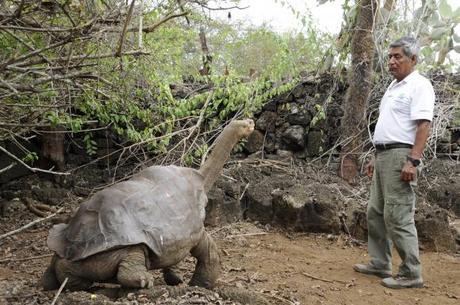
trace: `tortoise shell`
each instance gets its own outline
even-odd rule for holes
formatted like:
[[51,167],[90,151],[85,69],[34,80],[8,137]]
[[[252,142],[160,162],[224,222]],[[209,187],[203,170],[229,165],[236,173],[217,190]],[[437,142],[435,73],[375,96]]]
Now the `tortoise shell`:
[[74,261],[83,259],[101,252],[129,245],[144,244],[148,246],[153,253],[159,257],[181,243],[190,244],[198,241],[204,228],[205,209],[207,198],[204,189],[204,180],[202,175],[195,169],[174,166],[152,166],[142,171],[129,180],[114,185],[96,193],[87,201],[81,204],[78,210],[68,224],[58,224],[51,229],[48,238],[48,246],[61,257]]

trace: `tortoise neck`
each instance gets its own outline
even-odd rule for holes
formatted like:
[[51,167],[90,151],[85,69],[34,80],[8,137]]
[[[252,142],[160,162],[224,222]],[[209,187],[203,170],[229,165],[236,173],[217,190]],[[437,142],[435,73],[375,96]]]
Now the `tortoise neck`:
[[211,152],[209,156],[199,170],[199,172],[203,175],[204,179],[204,188],[207,193],[211,188],[219,176],[222,170],[225,163],[228,159],[233,148],[240,138],[237,133],[234,126],[230,123],[217,138],[214,143],[214,147]]

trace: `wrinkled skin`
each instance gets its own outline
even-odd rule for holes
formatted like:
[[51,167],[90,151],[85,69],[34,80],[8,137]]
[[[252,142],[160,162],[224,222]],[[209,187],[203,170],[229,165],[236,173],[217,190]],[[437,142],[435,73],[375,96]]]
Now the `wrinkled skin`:
[[[50,265],[42,278],[42,284],[45,290],[57,289],[60,285],[67,278],[66,288],[70,290],[86,290],[95,282],[102,282],[117,283],[124,287],[131,288],[151,288],[153,284],[153,277],[147,270],[163,268],[164,276],[167,283],[172,285],[180,283],[178,276],[164,264],[169,263],[173,266],[183,259],[183,255],[177,256],[170,256],[165,259],[154,256],[145,245],[136,245],[99,253],[82,260],[73,262],[55,255]],[[196,269],[189,284],[193,286],[199,286],[207,288],[213,288],[221,269],[217,247],[211,237],[203,231],[202,238],[190,250],[191,255],[197,259]]]

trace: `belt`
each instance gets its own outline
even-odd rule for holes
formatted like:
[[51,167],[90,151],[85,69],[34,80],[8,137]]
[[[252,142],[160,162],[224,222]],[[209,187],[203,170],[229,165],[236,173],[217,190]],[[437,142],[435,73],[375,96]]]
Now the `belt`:
[[375,144],[376,151],[377,150],[387,150],[399,148],[412,148],[413,146],[413,145],[405,143],[389,143],[385,144]]

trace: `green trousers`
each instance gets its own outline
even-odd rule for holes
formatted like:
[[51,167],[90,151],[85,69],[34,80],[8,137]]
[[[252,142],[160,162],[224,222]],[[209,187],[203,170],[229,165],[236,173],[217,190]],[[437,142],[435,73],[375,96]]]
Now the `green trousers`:
[[401,170],[411,149],[403,148],[376,152],[370,199],[367,210],[368,232],[368,249],[372,265],[383,270],[391,270],[391,252],[393,243],[402,260],[398,274],[410,278],[417,278],[421,276],[421,263],[419,257],[418,238],[414,220],[415,204],[415,194],[413,189],[416,185],[416,180],[409,183],[401,180]]

